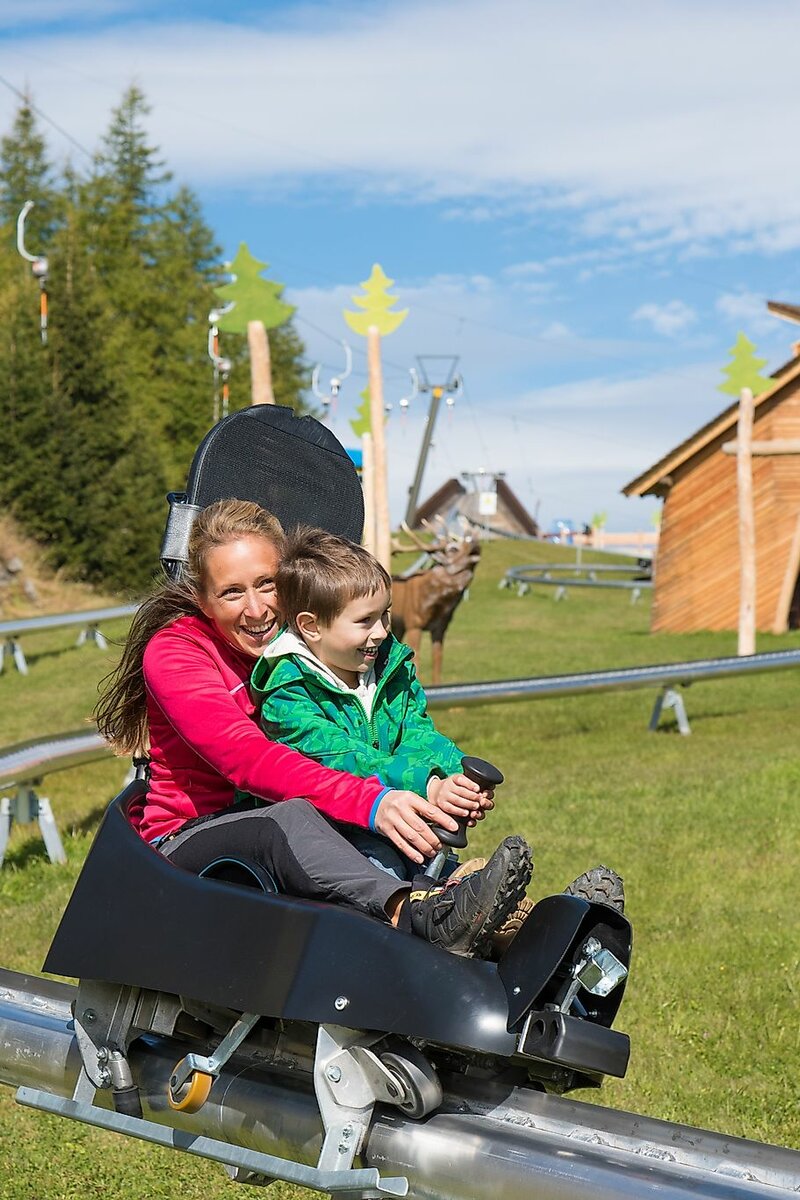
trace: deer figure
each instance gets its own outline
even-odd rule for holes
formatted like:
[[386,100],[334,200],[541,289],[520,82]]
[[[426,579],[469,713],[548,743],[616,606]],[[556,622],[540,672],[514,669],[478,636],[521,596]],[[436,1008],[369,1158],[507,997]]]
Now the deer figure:
[[400,553],[418,548],[433,560],[433,564],[404,577],[393,576],[391,625],[394,635],[403,640],[418,654],[423,630],[430,632],[432,640],[432,681],[434,685],[441,683],[444,636],[456,609],[472,580],[480,555],[480,546],[477,540],[469,536],[461,538],[450,536],[436,544],[426,545],[404,524],[403,529],[413,542],[412,547],[393,542],[393,549]]

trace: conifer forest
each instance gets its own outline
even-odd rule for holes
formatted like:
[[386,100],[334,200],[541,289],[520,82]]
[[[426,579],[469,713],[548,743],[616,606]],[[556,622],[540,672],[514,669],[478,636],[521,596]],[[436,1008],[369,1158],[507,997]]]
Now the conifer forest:
[[[228,278],[219,249],[192,190],[175,182],[147,133],[148,104],[136,86],[126,89],[95,152],[57,169],[50,160],[33,101],[23,101],[0,143],[0,423],[3,433],[0,503],[46,550],[52,565],[71,576],[134,596],[145,590],[152,576],[166,512],[165,493],[182,490],[194,450],[212,423],[212,366],[208,356],[208,315],[219,302],[213,291]],[[290,321],[270,334],[275,401],[301,410],[306,377],[303,345]],[[46,341],[40,331],[40,287],[30,265],[17,251],[17,220],[25,203],[33,201],[23,228],[26,247],[48,257]],[[227,334],[226,353],[234,365],[231,410],[250,404],[245,336]]]

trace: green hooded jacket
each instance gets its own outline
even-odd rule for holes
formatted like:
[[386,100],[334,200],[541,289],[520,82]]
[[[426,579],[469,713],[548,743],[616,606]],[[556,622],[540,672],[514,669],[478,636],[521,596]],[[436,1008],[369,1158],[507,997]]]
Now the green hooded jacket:
[[281,653],[281,646],[297,642],[283,633],[267,656],[258,660],[251,677],[251,689],[265,733],[272,739],[295,748],[317,762],[364,778],[376,774],[388,789],[410,790],[424,797],[430,776],[444,777],[461,771],[462,750],[436,730],[427,712],[426,696],[415,675],[412,651],[390,634],[380,646],[375,667],[377,685],[370,718],[355,692],[340,689],[323,675],[302,643],[298,652]]

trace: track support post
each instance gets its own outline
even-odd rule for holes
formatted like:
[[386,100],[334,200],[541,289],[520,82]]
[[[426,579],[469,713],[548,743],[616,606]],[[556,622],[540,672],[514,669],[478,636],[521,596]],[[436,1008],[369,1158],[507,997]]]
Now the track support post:
[[665,709],[673,709],[675,718],[680,734],[687,736],[692,733],[688,719],[682,692],[670,687],[665,687],[659,694],[654,707],[649,724],[649,731],[654,732],[658,728],[660,719]]
[[23,675],[28,675],[28,666],[23,651],[16,638],[9,636],[0,645],[0,673],[2,672],[5,662],[6,652],[10,655],[18,672]]
[[77,639],[76,646],[81,646],[88,641],[96,645],[99,649],[104,650],[108,648],[108,643],[106,639],[99,629],[96,622],[88,623],[86,628],[82,630]]
[[3,796],[0,800],[0,867],[4,859],[13,823],[28,824],[37,821],[51,863],[66,863],[66,856],[58,831],[49,799],[37,795],[35,788],[39,781],[33,783],[19,786],[14,796]]

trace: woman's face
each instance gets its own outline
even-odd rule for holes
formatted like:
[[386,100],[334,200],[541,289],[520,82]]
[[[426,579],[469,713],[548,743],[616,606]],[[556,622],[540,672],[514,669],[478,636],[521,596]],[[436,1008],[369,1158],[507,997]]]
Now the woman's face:
[[257,657],[279,629],[275,577],[281,557],[273,544],[260,536],[251,535],[212,549],[207,556],[200,607],[204,614],[216,627],[226,640],[253,657]]

